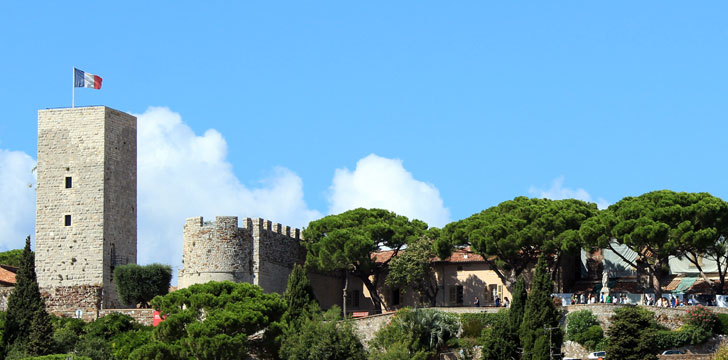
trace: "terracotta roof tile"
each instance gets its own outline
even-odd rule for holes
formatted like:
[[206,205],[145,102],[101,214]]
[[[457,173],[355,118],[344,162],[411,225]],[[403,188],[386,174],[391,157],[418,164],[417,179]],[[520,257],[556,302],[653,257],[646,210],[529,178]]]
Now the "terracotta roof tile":
[[438,257],[433,258],[433,262],[444,262],[459,263],[463,263],[484,262],[485,260],[482,255],[480,255],[471,251],[470,247],[466,247],[466,248],[454,250],[451,255],[447,259],[442,260]]
[[682,278],[674,277],[666,284],[661,287],[666,291],[674,291],[682,281]]
[[384,251],[381,251],[372,253],[371,256],[373,260],[374,258],[375,263],[382,263],[388,260],[393,256],[394,252],[394,250],[388,250]]
[[[441,260],[438,256],[432,258],[431,262],[465,263],[484,262],[484,257],[471,251],[469,246],[465,248],[454,250],[450,256],[444,260]],[[393,256],[394,252],[393,250],[386,250],[373,253],[371,256],[377,263],[382,263],[388,260]],[[405,252],[406,250],[400,250]],[[495,257],[490,258],[494,259]]]
[[10,266],[4,265],[0,265],[0,285],[5,286],[14,286],[16,282],[16,276],[17,268]]

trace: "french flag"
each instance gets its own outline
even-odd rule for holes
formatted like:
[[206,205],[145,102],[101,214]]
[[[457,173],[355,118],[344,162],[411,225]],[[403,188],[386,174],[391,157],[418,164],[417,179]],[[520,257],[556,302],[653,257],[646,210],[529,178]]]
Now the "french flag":
[[100,89],[102,84],[102,78],[99,76],[93,74],[87,73],[81,70],[74,68],[74,87],[91,88],[96,89]]

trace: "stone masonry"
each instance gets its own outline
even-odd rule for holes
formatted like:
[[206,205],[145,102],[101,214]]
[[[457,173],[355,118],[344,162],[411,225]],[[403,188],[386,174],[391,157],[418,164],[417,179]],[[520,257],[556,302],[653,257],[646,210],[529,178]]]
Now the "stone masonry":
[[[40,287],[50,297],[47,301],[50,311],[69,312],[74,307],[120,307],[113,282],[113,270],[116,265],[136,263],[137,215],[136,202],[137,182],[136,154],[137,150],[136,117],[104,106],[40,110],[38,114],[38,144],[36,230],[36,270]],[[75,306],[69,299],[78,299]]]
[[184,226],[182,267],[178,275],[179,288],[184,288],[194,284],[212,281],[222,281],[247,282],[261,286],[267,292],[284,293],[288,277],[295,263],[302,264],[305,260],[305,249],[300,245],[301,237],[301,230],[278,224],[274,224],[267,220],[246,218],[242,221],[242,227],[238,227],[238,217],[216,217],[215,222],[205,223],[202,217],[188,218]]

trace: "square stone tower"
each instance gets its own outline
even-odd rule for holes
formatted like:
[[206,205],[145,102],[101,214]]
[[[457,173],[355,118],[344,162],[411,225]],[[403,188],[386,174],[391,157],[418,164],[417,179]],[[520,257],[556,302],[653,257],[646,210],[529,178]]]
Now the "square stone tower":
[[50,295],[46,301],[48,308],[58,313],[120,307],[113,279],[114,266],[136,262],[137,250],[137,148],[136,117],[104,106],[87,107],[40,110],[38,114],[38,145],[35,261],[39,287]]

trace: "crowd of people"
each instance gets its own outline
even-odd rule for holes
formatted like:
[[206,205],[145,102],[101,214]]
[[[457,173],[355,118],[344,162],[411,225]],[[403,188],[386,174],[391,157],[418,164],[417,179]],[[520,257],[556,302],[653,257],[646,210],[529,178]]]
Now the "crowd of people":
[[[503,301],[502,302],[499,296],[495,296],[494,301],[494,303],[493,303],[495,307],[506,307],[506,308],[510,307],[510,301],[508,297],[504,297]],[[474,301],[473,304],[474,307],[480,307],[480,301],[478,297],[476,296]]]
[[[569,302],[569,305],[580,304],[635,304],[639,302],[632,301],[625,293],[617,294],[613,295],[609,293],[592,294],[586,293],[576,294],[571,294],[571,299],[565,298],[561,302]],[[694,295],[690,295],[686,301],[673,294],[667,294],[655,300],[655,295],[651,294],[646,294],[642,297],[641,304],[644,305],[662,307],[677,307],[686,305],[690,306],[699,304]]]
[[601,293],[598,298],[595,294],[580,293],[582,294],[571,294],[571,304],[593,304],[597,303],[618,304],[630,304],[631,302],[629,298],[624,294],[620,294],[614,295]]

